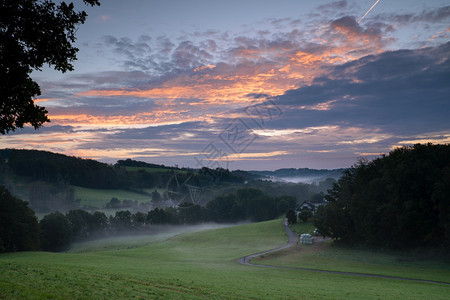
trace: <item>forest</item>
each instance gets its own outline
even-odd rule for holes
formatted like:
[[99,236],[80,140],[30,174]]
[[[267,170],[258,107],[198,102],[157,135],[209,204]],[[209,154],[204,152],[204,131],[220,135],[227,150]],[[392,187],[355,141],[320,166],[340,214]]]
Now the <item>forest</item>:
[[392,249],[436,247],[450,249],[450,145],[417,144],[413,146],[398,148],[386,155],[369,162],[362,160],[348,170],[344,174],[326,195],[327,205],[319,207],[315,217],[315,224],[322,235],[331,237],[343,244],[350,245],[361,245],[377,248]]
[[39,221],[27,203],[11,195],[4,187],[0,186],[0,252],[30,251],[34,250],[59,251],[65,250],[74,242],[115,235],[147,233],[155,229],[155,225],[190,225],[210,222],[223,223],[231,223],[241,221],[247,221],[256,222],[274,219],[285,213],[289,209],[296,206],[296,198],[287,196],[278,198],[269,197],[259,190],[253,189],[241,189],[234,194],[230,194],[218,197],[204,207],[190,203],[184,203],[176,207],[155,208],[149,211],[132,213],[127,210],[120,210],[109,216],[102,212],[96,211],[92,213],[79,209],[71,210],[64,214],[60,212],[54,212],[47,214]]
[[[103,163],[93,160],[77,158],[51,152],[32,150],[4,149],[0,151],[0,182],[15,196],[28,202],[31,208],[39,213],[46,213],[56,211],[66,212],[73,209],[97,210],[108,209],[127,209],[133,212],[152,209],[156,207],[162,208],[187,202],[204,206],[218,196],[235,193],[238,189],[251,188],[260,190],[272,197],[290,196],[296,198],[298,202],[307,201],[316,198],[321,201],[326,190],[332,187],[334,179],[329,178],[315,184],[293,183],[284,183],[266,180],[263,176],[242,170],[212,169],[205,168],[195,169],[172,167],[154,164],[127,159],[118,161],[113,165]],[[100,205],[83,200],[83,195],[76,194],[79,187],[93,191],[128,191],[128,195],[119,200],[118,196],[113,194],[106,202]],[[198,192],[195,196],[192,191]]]
[[[0,252],[43,249],[53,251],[63,250],[75,241],[130,232],[146,232],[156,225],[170,224],[175,225],[197,224],[206,222],[229,223],[244,221],[256,222],[273,219],[285,215],[292,217],[293,210],[303,201],[322,203],[314,214],[303,212],[293,218],[305,221],[312,218],[319,234],[332,238],[337,244],[385,249],[406,249],[427,248],[450,249],[450,145],[417,144],[413,146],[398,148],[389,153],[371,161],[361,160],[345,171],[338,181],[331,179],[315,184],[303,184],[281,183],[264,180],[245,171],[239,171],[246,179],[232,171],[220,169],[213,170],[205,169],[193,170],[154,165],[128,160],[120,161],[113,166],[96,162],[45,153],[21,150],[1,152],[4,158],[1,162],[3,182],[15,177],[10,173],[57,182],[65,177],[63,186],[71,187],[87,169],[97,174],[109,174],[112,183],[122,177],[130,189],[139,190],[137,182],[148,175],[156,181],[145,181],[154,191],[149,193],[149,202],[141,203],[131,200],[122,201],[113,197],[103,208],[84,210],[78,205],[66,206],[64,210],[48,211],[38,220],[32,206],[9,192],[6,187],[1,186],[0,211]],[[204,190],[203,201],[194,204],[191,188],[201,186]],[[158,193],[156,182],[169,180],[163,193]],[[188,185],[170,185],[188,180]],[[42,155],[43,159],[32,159],[33,155]],[[28,163],[18,162],[18,157]],[[113,209],[106,214],[104,209]],[[105,182],[98,181],[100,187]],[[73,174],[69,171],[73,167]]]
[[[87,159],[82,159],[44,151],[8,149],[0,150],[0,182],[1,186],[0,219],[0,252],[36,250],[60,251],[66,249],[74,242],[115,235],[150,232],[159,225],[186,225],[213,222],[217,223],[254,222],[269,220],[285,215],[287,210],[295,208],[300,201],[310,200],[317,202],[323,201],[323,192],[333,184],[334,178],[316,184],[284,183],[262,180],[262,176],[243,171],[231,171],[224,169],[190,169],[164,166],[126,159],[110,165]],[[131,195],[140,195],[140,199],[149,199],[144,202],[131,199],[120,200],[116,197],[112,197],[103,206],[82,205],[75,192],[80,186],[90,192],[99,191],[99,193],[129,191]],[[193,191],[200,191],[198,199],[193,197]],[[39,220],[35,213],[39,212]],[[13,194],[10,190],[18,192]]]

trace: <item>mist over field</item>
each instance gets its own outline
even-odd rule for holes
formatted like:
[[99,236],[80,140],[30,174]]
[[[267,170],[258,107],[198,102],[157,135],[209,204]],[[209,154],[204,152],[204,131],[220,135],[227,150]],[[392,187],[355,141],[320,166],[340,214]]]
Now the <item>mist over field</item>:
[[250,223],[251,222],[238,222],[240,223],[226,224],[208,223],[196,225],[153,225],[144,232],[138,233],[135,231],[121,232],[116,234],[116,235],[74,243],[71,246],[67,252],[73,252],[77,253],[79,252],[112,250],[127,249],[133,248],[170,239],[181,234],[204,231],[228,227],[237,226]]
[[322,177],[308,176],[300,176],[296,177],[272,177],[268,180],[276,182],[295,183],[303,183],[308,184],[317,183],[326,179]]
[[339,0],[293,1],[257,0],[231,1],[53,0],[0,0],[0,299],[348,299],[450,299],[450,83],[450,0]]
[[298,169],[292,168],[287,169],[280,169],[273,171],[249,171],[252,173],[261,176],[266,180],[275,182],[292,183],[317,184],[330,178],[335,180],[339,179],[342,175],[344,169],[335,169],[331,170],[323,169],[316,169],[302,168]]

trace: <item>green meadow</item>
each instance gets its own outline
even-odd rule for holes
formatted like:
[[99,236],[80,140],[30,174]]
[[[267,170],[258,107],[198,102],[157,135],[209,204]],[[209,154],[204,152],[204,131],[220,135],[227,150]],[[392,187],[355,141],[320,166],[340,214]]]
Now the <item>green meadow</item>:
[[[127,237],[123,239],[116,238],[75,245],[72,251],[63,253],[25,252],[0,255],[0,298],[15,299],[120,299],[128,298],[153,299],[349,299],[448,299],[450,287],[438,284],[378,278],[360,277],[304,271],[269,268],[241,265],[236,262],[237,258],[283,245],[287,240],[280,220],[185,233],[174,232],[153,236]],[[340,262],[337,256],[335,263]],[[411,270],[417,268],[411,265]]]
[[[278,266],[308,268],[324,270],[360,273],[381,275],[446,282],[450,284],[450,260],[448,257],[442,258],[443,254],[435,255],[432,250],[411,252],[412,251],[385,252],[364,250],[334,246],[330,240],[324,240],[320,237],[315,237],[317,242],[312,245],[304,245],[300,244],[280,252],[269,254],[253,260],[253,263],[260,264]],[[290,228],[299,233],[312,233],[314,228],[311,223],[297,223]]]
[[[139,202],[148,202],[152,200],[151,196],[143,194],[125,190],[115,189],[94,189],[74,186],[75,194],[75,198],[81,200],[80,203],[81,206],[88,206],[102,208],[114,197],[121,201],[126,200],[135,200]],[[150,192],[154,191],[156,189],[151,189]],[[158,190],[160,193],[161,191],[159,188]]]

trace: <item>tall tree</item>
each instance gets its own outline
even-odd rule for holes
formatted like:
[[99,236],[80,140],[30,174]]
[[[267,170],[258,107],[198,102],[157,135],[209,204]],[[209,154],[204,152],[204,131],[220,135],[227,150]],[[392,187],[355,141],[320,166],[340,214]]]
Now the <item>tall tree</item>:
[[417,144],[412,147],[405,147],[394,150],[390,154],[369,162],[362,162],[344,173],[344,174],[325,197],[328,202],[324,208],[317,211],[315,218],[315,224],[321,233],[350,244],[358,243],[373,246],[393,249],[418,247],[437,246],[450,247],[450,187],[450,145]]
[[[36,129],[42,126],[45,122],[49,122],[46,109],[35,104],[33,99],[41,94],[39,85],[30,78],[32,70],[40,70],[45,63],[57,70],[63,72],[74,70],[72,63],[76,58],[77,48],[71,45],[77,40],[75,35],[79,24],[83,24],[87,16],[86,11],[76,12],[73,3],[68,4],[64,1],[57,4],[50,0],[0,0],[0,133],[5,134],[29,123]],[[92,6],[100,5],[99,0],[83,0],[84,3]]]
[[7,252],[33,250],[38,250],[39,246],[39,226],[38,221],[33,210],[28,207],[28,203],[12,196],[7,189],[0,185],[0,252]]
[[289,224],[293,224],[297,223],[297,217],[295,212],[294,209],[290,208],[286,213],[286,217],[288,221]]
[[58,212],[54,212],[47,215],[40,221],[41,235],[41,242],[43,250],[50,251],[61,251],[67,249],[72,241],[73,234],[71,226],[69,220],[63,214]]

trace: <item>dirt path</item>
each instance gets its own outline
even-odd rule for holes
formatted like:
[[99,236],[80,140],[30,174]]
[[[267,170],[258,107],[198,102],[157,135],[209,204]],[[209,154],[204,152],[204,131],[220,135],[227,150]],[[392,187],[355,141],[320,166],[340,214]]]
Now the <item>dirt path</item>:
[[431,283],[439,284],[450,285],[450,283],[437,281],[408,278],[392,276],[381,275],[360,273],[346,272],[314,269],[297,267],[270,266],[272,265],[255,264],[251,263],[251,259],[264,255],[282,250],[290,247],[296,244],[298,239],[297,234],[291,231],[289,227],[286,219],[283,220],[283,226],[287,235],[289,239],[288,243],[281,247],[274,249],[254,254],[239,258],[237,262],[244,265],[258,267],[266,268],[283,269],[295,270],[308,271],[318,272],[331,274],[344,275],[364,277],[379,278],[400,280]]

